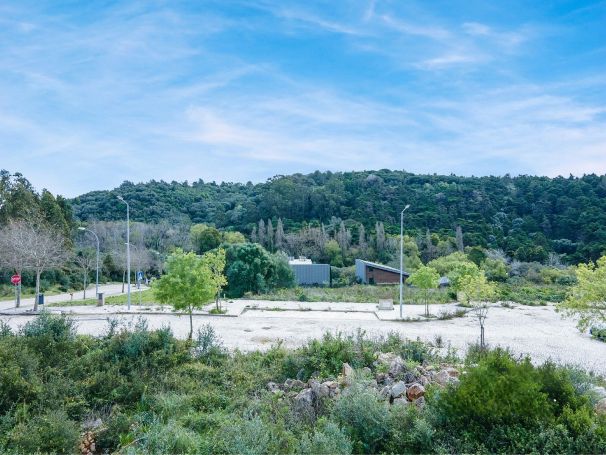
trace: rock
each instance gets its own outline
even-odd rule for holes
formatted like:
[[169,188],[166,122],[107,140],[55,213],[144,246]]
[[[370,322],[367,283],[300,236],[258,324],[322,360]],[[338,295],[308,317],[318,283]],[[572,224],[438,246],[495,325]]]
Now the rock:
[[418,378],[418,381],[421,385],[426,386],[430,383],[430,381],[428,377],[423,375]]
[[378,365],[381,364],[387,366],[388,366],[397,358],[398,358],[402,359],[397,355],[393,353],[389,352],[390,353],[384,353],[380,352],[376,354],[377,358],[376,362],[374,363]]
[[322,384],[316,381],[313,381],[315,382],[311,385],[311,389],[315,395],[316,398],[319,399],[326,398],[330,396],[330,388],[326,385],[322,383]]
[[441,371],[434,375],[433,374],[432,380],[437,383],[444,386],[451,382],[451,377],[449,373],[445,370],[441,370]]
[[353,368],[347,363],[343,363],[342,369],[341,380],[342,384],[349,386],[353,383],[354,375],[355,374]]
[[419,408],[421,409],[424,408],[425,404],[425,400],[424,396],[422,396],[415,400],[414,399],[414,404]]
[[270,392],[277,393],[281,392],[279,385],[274,382],[270,382],[267,384],[267,388]]
[[425,393],[425,389],[422,385],[418,383],[415,383],[408,387],[406,394],[409,400],[414,401],[421,397],[423,397]]
[[370,375],[368,376],[372,375],[372,372],[370,368],[366,367],[365,366],[362,370],[363,374],[366,375]]
[[444,369],[444,371],[446,371],[450,377],[454,377],[458,378],[460,374],[460,372],[456,369],[452,367],[449,367]]
[[304,389],[295,396],[294,401],[294,408],[296,413],[308,416],[314,416],[314,392],[310,389]]
[[406,372],[403,377],[404,382],[408,384],[410,384],[416,382],[417,382],[417,376],[415,376],[415,374],[411,372]]
[[375,376],[376,381],[380,384],[385,382],[385,381],[388,376],[386,373],[379,373]]
[[399,381],[392,386],[391,389],[390,393],[393,398],[398,398],[406,394],[407,390],[406,384],[402,381]]
[[595,406],[595,410],[596,414],[601,415],[606,415],[606,398],[602,398],[601,400],[597,402]]
[[328,389],[328,396],[331,398],[338,396],[340,392],[340,390],[336,381],[325,381],[322,385],[327,387]]
[[391,388],[388,386],[384,386],[380,391],[379,393],[381,397],[386,399],[391,396]]
[[406,367],[402,359],[398,356],[391,363],[388,371],[389,375],[393,377],[397,377],[406,371]]
[[303,382],[297,379],[287,379],[284,384],[284,387],[289,390],[295,389],[299,390],[305,388],[306,384]]

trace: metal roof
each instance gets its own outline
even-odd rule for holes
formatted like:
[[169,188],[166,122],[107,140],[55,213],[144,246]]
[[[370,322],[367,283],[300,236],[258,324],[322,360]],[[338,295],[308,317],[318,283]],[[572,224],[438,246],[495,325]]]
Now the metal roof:
[[[369,261],[358,259],[355,260],[358,261],[368,266],[369,266],[382,270],[395,273],[400,274],[400,270],[395,268],[391,267],[381,264]],[[404,271],[402,271],[402,275],[410,276],[410,274]]]

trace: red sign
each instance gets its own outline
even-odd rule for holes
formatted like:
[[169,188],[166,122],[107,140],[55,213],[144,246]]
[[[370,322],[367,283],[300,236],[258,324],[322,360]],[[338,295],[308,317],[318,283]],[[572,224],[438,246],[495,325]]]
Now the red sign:
[[21,281],[21,276],[19,275],[13,275],[11,278],[11,283],[15,285],[19,284]]

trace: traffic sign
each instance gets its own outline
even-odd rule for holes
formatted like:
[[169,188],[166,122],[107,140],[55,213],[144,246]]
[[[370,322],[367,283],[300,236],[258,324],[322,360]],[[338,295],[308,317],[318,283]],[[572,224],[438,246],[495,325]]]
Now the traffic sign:
[[11,283],[14,285],[18,285],[21,281],[21,276],[19,275],[13,275],[11,278]]

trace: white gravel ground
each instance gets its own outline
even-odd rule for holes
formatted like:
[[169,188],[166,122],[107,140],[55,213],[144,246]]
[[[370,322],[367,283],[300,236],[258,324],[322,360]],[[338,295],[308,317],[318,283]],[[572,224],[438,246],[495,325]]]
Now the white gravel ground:
[[[479,330],[477,321],[472,315],[448,320],[432,320],[428,322],[399,322],[391,320],[380,320],[372,309],[377,306],[369,304],[313,304],[294,302],[236,301],[227,305],[232,316],[211,316],[207,314],[197,314],[194,319],[195,328],[207,323],[213,326],[228,348],[244,350],[264,349],[279,341],[287,347],[299,346],[311,338],[319,338],[325,331],[352,333],[361,328],[370,336],[396,331],[411,339],[419,338],[426,341],[434,341],[439,335],[445,345],[450,345],[462,353],[470,343],[478,342]],[[505,346],[518,354],[529,354],[536,363],[551,359],[559,363],[578,366],[606,377],[606,343],[591,339],[589,335],[580,333],[571,319],[562,319],[552,306],[534,307],[516,305],[513,309],[499,306],[490,309],[486,323],[486,339],[491,346]],[[127,309],[116,306],[105,306],[102,314],[93,307],[77,307],[53,308],[53,311],[69,310],[75,312],[79,332],[98,336],[106,331],[108,311],[119,312]],[[148,311],[145,315],[129,314],[118,315],[125,323],[132,322],[139,317],[146,317],[150,329],[169,325],[177,337],[186,337],[189,330],[189,317]],[[31,316],[11,315],[0,318],[16,329],[29,320]],[[407,306],[404,317],[419,317],[423,311],[423,306]],[[437,315],[441,309],[453,307],[437,306],[431,309]],[[259,309],[248,309],[244,312],[246,305],[257,304]],[[340,311],[326,311],[327,306]],[[281,306],[286,311],[274,311]],[[302,304],[304,311],[296,311]],[[351,311],[347,309],[359,309],[363,312]],[[321,310],[309,312],[309,308]]]

